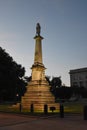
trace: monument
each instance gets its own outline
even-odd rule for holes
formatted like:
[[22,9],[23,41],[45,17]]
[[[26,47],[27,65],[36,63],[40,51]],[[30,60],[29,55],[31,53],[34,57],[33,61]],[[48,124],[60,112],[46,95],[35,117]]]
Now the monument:
[[31,76],[31,80],[28,84],[27,86],[27,90],[23,97],[22,98],[21,103],[23,112],[24,111],[30,111],[32,106],[33,106],[35,112],[38,111],[43,112],[44,110],[44,106],[47,105],[48,107],[48,111],[50,111],[50,107],[55,107],[57,110],[59,107],[59,105],[55,103],[55,98],[50,91],[50,86],[48,82],[45,77],[45,69],[46,69],[43,63],[42,54],[42,42],[43,38],[40,34],[41,32],[41,28],[39,23],[37,23],[36,28],[36,34],[34,38],[35,40],[35,50],[34,59],[34,63],[31,68],[32,72]]

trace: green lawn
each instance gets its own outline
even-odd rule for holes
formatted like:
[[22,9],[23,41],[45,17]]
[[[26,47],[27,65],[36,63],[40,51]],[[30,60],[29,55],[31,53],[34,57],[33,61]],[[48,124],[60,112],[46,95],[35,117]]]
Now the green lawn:
[[67,113],[83,113],[83,111],[84,105],[83,105],[79,103],[67,103],[69,104],[65,104],[64,107],[64,111]]
[[[64,112],[67,113],[81,113],[82,115],[83,111],[84,105],[83,105],[79,103],[65,103],[64,106]],[[19,108],[12,107],[12,105],[6,104],[4,105],[0,105],[0,111],[13,112],[20,112]],[[54,112],[59,113],[59,109],[58,111],[54,111]],[[25,113],[26,113],[26,112],[25,111]]]

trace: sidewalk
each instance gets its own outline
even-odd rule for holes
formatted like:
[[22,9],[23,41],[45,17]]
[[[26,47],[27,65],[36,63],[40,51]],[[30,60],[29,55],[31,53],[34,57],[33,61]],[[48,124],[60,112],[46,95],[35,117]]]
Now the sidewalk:
[[87,120],[84,120],[82,116],[80,115],[66,115],[65,118],[61,118],[57,116],[56,117],[54,116],[44,118],[42,117],[34,117],[24,116],[9,114],[1,114],[0,112],[0,130],[20,130],[18,129],[25,130],[87,130]]

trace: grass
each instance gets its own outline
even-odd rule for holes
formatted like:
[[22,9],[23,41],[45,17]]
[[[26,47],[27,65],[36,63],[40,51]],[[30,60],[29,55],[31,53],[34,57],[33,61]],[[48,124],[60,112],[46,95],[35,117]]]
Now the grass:
[[[83,112],[84,105],[83,105],[79,103],[65,103],[64,106],[64,112],[67,113],[77,113],[82,114]],[[0,105],[0,111],[7,112],[20,113],[20,109],[18,108],[12,107],[11,105],[7,104],[2,104],[4,105]],[[26,109],[25,111],[22,111],[22,113],[29,114],[30,112],[29,113]],[[57,111],[52,112],[55,114],[55,113],[59,113],[59,110]],[[42,114],[41,112],[35,112],[37,115],[37,113]],[[52,113],[51,111],[50,114]],[[31,114],[32,114],[32,113],[31,112]]]
[[75,104],[77,103],[74,103],[70,104],[72,103],[68,104],[70,103],[66,104],[65,103],[64,110],[66,113],[77,113],[82,114],[83,112],[83,108],[85,106],[79,103]]

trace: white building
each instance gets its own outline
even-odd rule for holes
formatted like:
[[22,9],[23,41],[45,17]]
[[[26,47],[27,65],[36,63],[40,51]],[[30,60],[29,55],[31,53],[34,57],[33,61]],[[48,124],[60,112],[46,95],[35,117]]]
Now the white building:
[[70,70],[69,75],[70,73],[70,85],[73,86],[83,87],[87,88],[87,68],[82,68],[78,69]]

